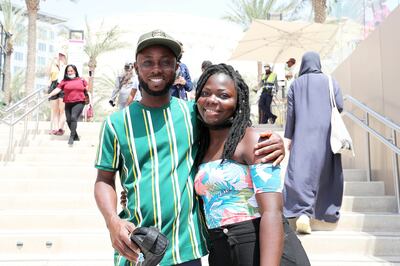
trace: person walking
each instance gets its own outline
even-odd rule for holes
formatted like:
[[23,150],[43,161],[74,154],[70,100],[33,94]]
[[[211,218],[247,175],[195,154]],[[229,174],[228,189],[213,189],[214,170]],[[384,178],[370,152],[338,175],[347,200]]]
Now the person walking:
[[65,113],[66,115],[67,124],[70,130],[70,136],[68,142],[69,145],[73,145],[74,141],[79,141],[80,139],[77,133],[77,125],[79,117],[83,110],[85,103],[85,91],[87,86],[87,82],[79,77],[78,71],[75,65],[70,64],[66,66],[64,74],[64,79],[58,84],[57,88],[52,91],[49,95],[49,97],[53,96],[62,91],[64,92]]
[[[328,78],[321,70],[320,56],[314,52],[306,52],[303,57],[300,68],[299,76],[292,84],[288,92],[287,119],[284,136],[290,140],[289,144],[290,154],[286,173],[284,191],[284,215],[289,218],[297,218],[296,225],[298,233],[311,233],[310,218],[321,220],[334,223],[339,219],[343,192],[343,174],[340,154],[333,154],[330,147],[331,113]],[[333,80],[335,99],[340,112],[343,108],[343,99],[338,83]]]
[[133,71],[133,64],[128,62],[124,64],[124,72],[123,74],[118,76],[115,82],[115,88],[113,91],[110,99],[109,102],[111,106],[115,106],[115,101],[118,96],[118,107],[120,111],[128,105],[128,100],[131,94],[132,90],[133,90],[137,91],[138,85],[135,81]]
[[[156,227],[169,239],[170,243],[160,265],[177,265],[194,266],[201,265],[200,258],[207,254],[206,242],[207,238],[201,219],[198,198],[194,195],[193,184],[195,170],[193,166],[198,149],[199,134],[197,129],[198,123],[194,102],[180,99],[170,96],[170,88],[175,79],[175,73],[178,67],[177,59],[181,53],[181,46],[174,38],[159,29],[141,35],[137,43],[135,69],[138,75],[142,96],[141,102],[135,101],[126,108],[109,116],[103,124],[100,135],[100,141],[95,166],[98,170],[95,186],[95,200],[105,220],[115,252],[115,265],[127,265],[137,261],[140,250],[130,239],[129,235],[137,227]],[[266,155],[263,160],[282,161],[284,154],[284,148],[280,138],[276,133],[270,139],[258,144],[260,148],[256,151]],[[119,172],[122,187],[127,197],[126,207],[119,217],[116,212],[117,198],[115,187],[116,172]]]
[[[63,101],[64,94],[62,90],[58,93],[48,98],[51,106],[51,120],[50,125],[51,129],[49,134],[54,135],[64,135],[64,125],[66,120],[65,113],[65,104]],[[50,93],[56,88],[59,83],[63,78],[63,74],[65,70],[66,60],[65,53],[59,52],[57,57],[55,58],[50,67],[50,83],[48,93]],[[62,76],[60,79],[60,75]]]
[[277,75],[272,70],[270,65],[264,65],[265,71],[261,79],[260,85],[262,92],[260,96],[258,104],[259,110],[259,124],[265,124],[270,122],[274,125],[277,116],[272,113],[271,109],[271,105],[274,93],[278,90]]

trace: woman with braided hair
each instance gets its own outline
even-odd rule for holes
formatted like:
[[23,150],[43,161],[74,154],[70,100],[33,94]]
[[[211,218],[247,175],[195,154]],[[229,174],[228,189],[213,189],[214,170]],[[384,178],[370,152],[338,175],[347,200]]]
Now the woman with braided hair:
[[[209,256],[209,266],[220,265],[309,265],[307,257],[299,241],[286,223],[282,223],[282,198],[281,194],[283,183],[280,177],[280,167],[271,163],[262,164],[259,158],[254,155],[253,147],[259,140],[259,135],[251,125],[248,87],[239,74],[230,65],[221,64],[208,67],[199,79],[196,94],[197,109],[201,123],[200,130],[201,137],[199,151],[195,163],[198,168],[198,172],[195,178],[195,191],[202,198],[204,213],[210,239]],[[286,246],[284,251],[284,242],[291,241],[292,247]],[[303,261],[296,263],[296,257]],[[284,240],[284,231],[286,235]]]

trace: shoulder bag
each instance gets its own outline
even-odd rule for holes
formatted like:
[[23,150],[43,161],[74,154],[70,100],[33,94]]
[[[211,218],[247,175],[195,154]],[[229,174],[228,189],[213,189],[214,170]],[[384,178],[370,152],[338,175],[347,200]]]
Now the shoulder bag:
[[349,152],[351,152],[354,157],[354,152],[353,143],[349,133],[339,112],[336,105],[335,96],[333,89],[332,77],[328,74],[329,86],[330,98],[330,102],[332,107],[331,120],[331,132],[330,139],[331,149],[334,154]]

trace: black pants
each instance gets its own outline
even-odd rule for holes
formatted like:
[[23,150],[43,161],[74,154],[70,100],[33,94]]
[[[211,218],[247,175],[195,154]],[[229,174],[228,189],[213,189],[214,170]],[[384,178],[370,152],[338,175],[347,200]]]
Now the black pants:
[[271,111],[271,105],[273,97],[272,93],[269,92],[265,89],[263,89],[263,91],[260,96],[258,105],[259,109],[259,124],[265,124],[267,123],[269,118],[271,118],[274,120],[276,119],[276,115],[274,115]]
[[73,137],[77,136],[77,132],[76,132],[78,120],[81,113],[82,113],[84,106],[84,102],[75,102],[73,103],[66,103],[65,106],[65,110],[66,120],[69,128],[71,132],[71,137]]
[[[260,218],[229,225],[222,228],[213,229],[209,230],[210,243],[209,266],[256,266],[260,265],[259,240],[259,228]],[[283,217],[284,235],[284,247],[280,266],[309,266],[310,263],[303,247],[300,241],[289,225],[287,220]]]

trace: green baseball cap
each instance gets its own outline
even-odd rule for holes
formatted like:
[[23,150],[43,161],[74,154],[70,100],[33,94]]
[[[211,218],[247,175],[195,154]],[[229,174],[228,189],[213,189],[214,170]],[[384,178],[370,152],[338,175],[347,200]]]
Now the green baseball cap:
[[150,46],[157,45],[165,46],[169,48],[174,54],[177,58],[179,57],[182,51],[182,50],[181,46],[177,40],[172,37],[161,30],[154,30],[152,31],[144,34],[140,36],[137,44],[136,55],[144,49]]

